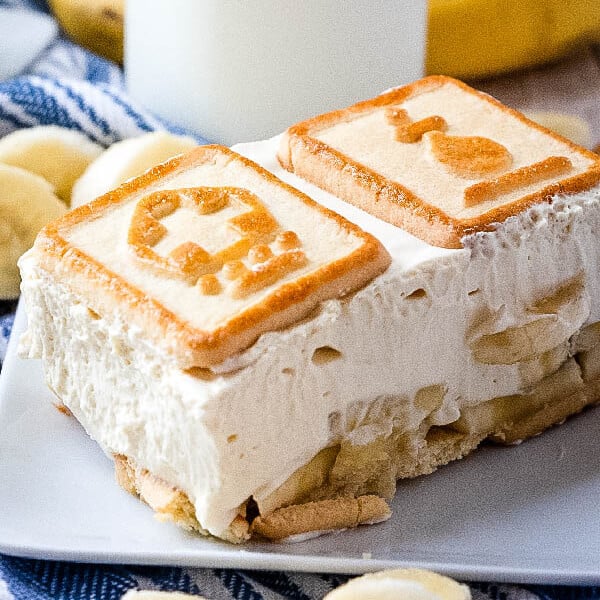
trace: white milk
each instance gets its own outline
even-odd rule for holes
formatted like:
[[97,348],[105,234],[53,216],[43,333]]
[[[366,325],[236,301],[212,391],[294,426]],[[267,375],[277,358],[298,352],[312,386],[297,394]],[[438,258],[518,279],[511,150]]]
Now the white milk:
[[228,144],[265,138],[278,133],[296,121],[370,97],[388,88],[419,78],[423,72],[426,25],[426,0],[209,0],[126,0],[125,70],[130,93],[156,114],[202,135],[211,141]]

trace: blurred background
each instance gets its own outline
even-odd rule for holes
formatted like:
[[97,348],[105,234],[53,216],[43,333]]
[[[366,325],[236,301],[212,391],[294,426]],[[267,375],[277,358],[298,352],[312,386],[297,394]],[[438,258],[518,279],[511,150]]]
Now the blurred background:
[[[600,113],[597,102],[599,85],[600,3],[596,0],[430,0],[426,2],[371,2],[372,10],[385,13],[379,24],[390,20],[390,12],[402,13],[409,6],[424,5],[425,22],[420,21],[413,8],[409,16],[402,16],[402,21],[408,20],[411,29],[425,29],[422,65],[411,53],[410,58],[417,64],[406,79],[413,79],[416,68],[427,74],[445,74],[466,80],[498,97],[503,101],[522,110],[539,111],[562,111],[578,115],[588,123],[593,143],[600,142]],[[125,28],[125,0],[49,0],[50,7],[67,36],[80,45],[123,65],[124,47],[128,48],[129,60],[137,61],[139,52],[123,43]],[[140,20],[139,13],[145,10],[144,25],[147,29],[153,20],[152,12],[159,13],[162,5],[174,10],[172,2],[130,0],[129,19]],[[168,40],[167,22],[158,15],[154,18]],[[196,37],[205,36],[201,24],[196,23],[193,30]],[[401,35],[410,35],[413,46],[422,42],[405,28]],[[390,86],[405,82],[401,76],[388,80]],[[132,35],[138,36],[139,25],[129,23]],[[153,39],[151,43],[165,53],[165,45]],[[347,12],[359,10],[344,3]],[[400,51],[391,60],[401,61]],[[376,45],[375,35],[371,37],[371,45]],[[151,95],[147,95],[146,100],[152,104]],[[185,36],[180,30],[179,39]],[[153,93],[157,82],[153,81]]]

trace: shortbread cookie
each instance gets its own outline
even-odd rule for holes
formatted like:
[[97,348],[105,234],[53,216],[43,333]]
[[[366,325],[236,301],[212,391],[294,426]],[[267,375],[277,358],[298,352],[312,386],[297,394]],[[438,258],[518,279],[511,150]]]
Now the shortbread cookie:
[[307,533],[324,532],[355,527],[359,525],[380,523],[388,519],[392,515],[386,502],[382,498],[372,495],[365,495],[356,497],[340,497],[332,499],[293,505],[286,507],[279,508],[265,517],[259,516],[252,522],[252,531],[271,540],[279,540]]
[[45,229],[37,241],[45,270],[63,273],[61,280],[88,300],[89,307],[100,315],[115,310],[146,332],[147,338],[163,347],[182,368],[206,368],[251,345],[261,333],[290,325],[328,298],[342,296],[359,288],[389,266],[389,255],[378,241],[341,217],[323,208],[247,160],[223,147],[203,146],[181,158],[173,160],[91,204],[80,208]]
[[403,228],[431,244],[458,249],[463,235],[485,230],[538,202],[546,202],[556,193],[573,193],[587,189],[600,179],[600,163],[594,154],[575,145],[502,105],[492,98],[448,77],[432,76],[345,109],[312,118],[289,128],[281,141],[278,157],[285,168],[379,218]]

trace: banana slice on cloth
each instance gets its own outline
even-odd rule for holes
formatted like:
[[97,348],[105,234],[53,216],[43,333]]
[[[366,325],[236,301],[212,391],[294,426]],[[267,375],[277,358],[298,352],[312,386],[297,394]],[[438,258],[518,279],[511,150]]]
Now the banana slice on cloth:
[[0,300],[6,300],[18,297],[20,280],[17,265],[17,260],[21,254],[31,247],[38,232],[45,224],[66,212],[66,206],[54,195],[52,186],[42,177],[15,166],[0,164]]
[[91,201],[102,194],[115,188],[123,182],[172,157],[192,148],[198,144],[193,138],[175,135],[165,132],[153,132],[137,137],[128,139],[114,144],[101,154],[86,170],[73,187],[71,205],[75,207]]
[[21,167],[43,177],[54,186],[55,194],[69,206],[72,186],[85,170],[89,164],[103,152],[103,147],[91,141],[82,132],[52,125],[17,130],[0,139],[0,163]]
[[525,111],[524,113],[528,118],[568,139],[576,144],[586,148],[590,148],[592,144],[590,127],[587,122],[575,115],[563,113],[543,111]]
[[128,590],[120,600],[191,600],[189,599],[198,600],[205,600],[203,597],[179,592],[168,592],[145,590],[137,591],[139,590]]
[[366,575],[353,579],[329,593],[324,600],[471,600],[470,589],[465,585],[460,584],[452,579],[429,571],[417,569],[398,569],[394,570],[387,570]]

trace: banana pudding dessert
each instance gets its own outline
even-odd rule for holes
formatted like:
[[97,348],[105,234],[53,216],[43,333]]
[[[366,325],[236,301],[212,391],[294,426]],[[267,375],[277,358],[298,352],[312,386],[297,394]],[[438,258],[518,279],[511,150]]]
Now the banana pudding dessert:
[[280,139],[238,146],[237,152],[218,146],[201,147],[155,168],[46,226],[20,263],[29,327],[23,339],[23,353],[41,358],[49,387],[114,461],[118,483],[151,506],[159,517],[193,530],[238,543],[254,536],[285,539],[386,520],[397,479],[427,474],[475,449],[484,439],[516,444],[600,400],[600,159],[459,82],[433,76],[360,104],[292,126]]

